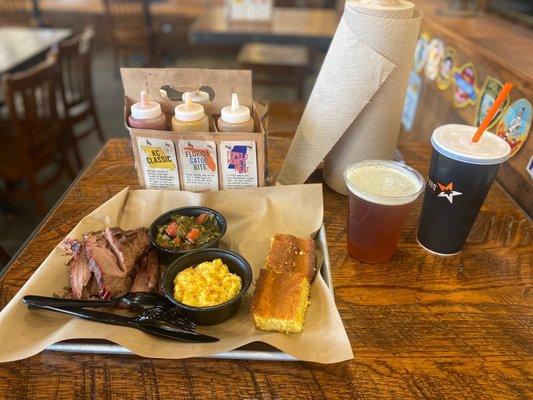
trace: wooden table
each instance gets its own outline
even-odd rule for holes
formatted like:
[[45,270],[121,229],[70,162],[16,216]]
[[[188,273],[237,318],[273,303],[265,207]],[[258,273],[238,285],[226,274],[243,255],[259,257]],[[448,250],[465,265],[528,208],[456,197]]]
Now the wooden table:
[[50,48],[71,35],[71,29],[26,28],[24,27],[0,27],[0,75],[9,72],[15,72],[26,68],[39,61]]
[[[532,223],[499,185],[493,185],[465,251],[455,257],[441,258],[423,251],[415,241],[420,200],[406,223],[397,252],[391,261],[382,265],[365,265],[349,257],[346,251],[346,198],[324,187],[325,222],[331,259],[336,302],[356,356],[354,360],[332,365],[297,362],[260,362],[199,359],[175,360],[144,359],[134,356],[115,356],[43,352],[29,359],[0,365],[0,393],[9,398],[55,399],[72,398],[80,399],[241,398],[251,399],[386,398],[467,398],[471,399],[506,398],[531,398],[531,376],[533,324],[531,319]],[[130,143],[125,139],[114,139],[108,142],[96,159],[58,204],[0,281],[0,308],[9,301],[49,253],[83,216],[127,186],[137,187]],[[409,164],[426,173],[431,150],[427,144],[413,142],[399,146]],[[279,170],[291,138],[273,137],[269,139],[269,167],[274,175]]]
[[226,45],[241,44],[248,42],[263,42],[287,44],[299,44],[317,48],[322,50],[327,49],[336,30],[339,18],[335,9],[292,8],[274,7],[272,22],[247,22],[227,21],[222,7],[214,7],[200,16],[189,28],[189,40],[196,44],[222,44]]
[[[191,17],[196,17],[205,11],[209,4],[220,4],[223,0],[158,0],[150,3],[150,11],[152,15],[176,16]],[[39,0],[39,10],[44,13],[65,13],[88,14],[93,14],[100,15],[104,13],[103,0]]]

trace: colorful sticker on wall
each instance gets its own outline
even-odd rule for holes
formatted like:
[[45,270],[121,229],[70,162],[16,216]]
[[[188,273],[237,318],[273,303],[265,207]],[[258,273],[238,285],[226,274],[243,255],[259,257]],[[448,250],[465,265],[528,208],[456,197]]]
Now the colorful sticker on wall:
[[511,147],[512,150],[511,155],[515,154],[525,142],[531,129],[533,110],[531,103],[527,100],[522,98],[511,104],[504,112],[497,126],[495,133],[507,141]]
[[138,137],[137,141],[146,188],[169,188],[180,189],[180,184],[174,144],[172,140],[154,138]]
[[477,97],[477,91],[476,87],[477,73],[475,66],[471,63],[467,63],[458,68],[454,75],[454,88],[453,99],[454,105],[458,108],[463,108],[475,104]]
[[192,140],[179,140],[178,144],[180,159],[180,168],[182,172],[183,186],[183,190],[199,192],[202,191],[214,191],[219,190],[216,145],[214,141]]
[[428,47],[427,54],[428,52],[425,68],[425,75],[428,79],[432,81],[436,78],[439,71],[439,67],[444,55],[444,47],[443,42],[439,39],[432,39]]
[[428,32],[423,32],[420,36],[417,43],[414,55],[413,68],[416,72],[421,72],[425,65],[427,59],[428,51],[428,47],[430,42],[431,36]]
[[420,76],[415,71],[411,71],[409,75],[408,86],[407,88],[404,106],[401,120],[403,128],[407,131],[411,131],[413,127],[421,91],[422,84],[422,80]]
[[437,88],[442,91],[446,90],[451,84],[453,80],[454,76],[454,70],[456,63],[456,53],[455,49],[451,47],[447,47],[445,50],[439,66],[439,70],[436,79]]
[[220,164],[222,175],[222,185],[223,189],[258,187],[257,156],[255,141],[221,141],[219,149],[220,160]]
[[[496,98],[504,85],[501,81],[493,77],[487,76],[478,101],[477,106],[475,120],[474,122],[475,126],[479,126],[485,117],[488,110],[493,104]],[[488,129],[490,129],[495,126],[510,101],[510,96],[507,96],[502,105],[495,115]]]

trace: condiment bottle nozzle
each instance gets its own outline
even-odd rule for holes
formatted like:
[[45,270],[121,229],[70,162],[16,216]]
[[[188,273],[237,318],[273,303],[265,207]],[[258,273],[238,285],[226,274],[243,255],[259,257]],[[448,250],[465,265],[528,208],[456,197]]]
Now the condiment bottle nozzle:
[[236,93],[232,93],[232,97],[231,108],[232,111],[238,111],[240,107],[238,96],[238,94]]
[[188,93],[185,93],[185,103],[187,108],[191,108],[193,103],[192,100],[192,96],[190,92],[186,92]]
[[145,91],[141,91],[140,96],[140,102],[142,107],[146,107],[148,106],[150,102],[149,101],[149,96],[147,92]]

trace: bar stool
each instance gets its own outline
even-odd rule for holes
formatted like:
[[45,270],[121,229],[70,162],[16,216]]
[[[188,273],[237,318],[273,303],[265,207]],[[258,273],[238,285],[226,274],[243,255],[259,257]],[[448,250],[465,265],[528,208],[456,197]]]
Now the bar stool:
[[88,25],[81,34],[61,42],[58,47],[52,50],[48,56],[58,57],[59,84],[62,104],[64,108],[66,123],[68,127],[67,145],[73,147],[78,168],[82,169],[83,163],[79,148],[78,142],[94,132],[98,135],[99,139],[103,143],[105,139],[97,116],[92,88],[91,48],[94,35],[94,29]]
[[114,63],[117,72],[120,66],[120,58],[121,54],[143,54],[148,56],[149,60],[149,64],[153,65],[157,64],[159,56],[158,45],[158,32],[153,28],[149,8],[149,0],[104,0],[105,17],[110,31],[113,50]]
[[[53,58],[49,58],[43,62],[28,70],[12,75],[4,76],[3,83],[5,91],[5,98],[9,111],[9,129],[1,129],[2,133],[0,151],[0,179],[4,180],[13,195],[30,195],[38,211],[42,215],[46,214],[47,208],[42,195],[42,190],[50,186],[58,180],[64,171],[73,180],[74,174],[69,162],[61,139],[66,127],[63,119],[58,116],[56,97],[57,84],[57,61]],[[46,169],[49,174],[44,180],[39,179],[39,174]],[[16,184],[23,180],[28,186],[22,189]],[[55,166],[55,170],[49,170]]]

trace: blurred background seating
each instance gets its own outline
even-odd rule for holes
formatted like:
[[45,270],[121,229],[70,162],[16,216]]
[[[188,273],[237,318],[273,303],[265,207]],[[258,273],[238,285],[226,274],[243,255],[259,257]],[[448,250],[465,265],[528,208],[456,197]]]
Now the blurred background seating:
[[293,86],[297,93],[296,98],[303,101],[305,88],[306,76],[310,61],[309,50],[304,46],[261,43],[247,43],[242,46],[237,56],[237,61],[240,68],[253,70],[253,83],[272,85],[284,85]]
[[32,27],[41,26],[42,23],[38,6],[38,0],[0,0],[0,26],[27,26]]
[[[65,172],[71,180],[75,176],[69,162],[65,147],[61,140],[66,130],[65,120],[59,116],[56,98],[58,88],[57,83],[57,61],[53,56],[26,71],[4,77],[5,98],[9,111],[9,125],[11,129],[2,136],[3,142],[0,148],[0,177],[7,183],[7,187],[12,196],[21,195],[29,195],[39,214],[43,215],[47,212],[47,207],[42,195],[42,191],[53,184]],[[49,170],[50,165],[56,167],[54,171]],[[41,171],[46,176],[41,176]]]
[[132,55],[141,54],[147,57],[147,66],[153,66],[157,64],[159,55],[158,44],[158,32],[152,25],[152,20],[150,14],[150,2],[145,0],[104,0],[105,10],[105,17],[108,29],[110,33],[113,50],[113,55],[116,69],[118,69],[124,60],[127,66],[128,56]]
[[57,57],[61,100],[68,130],[65,139],[65,144],[73,149],[78,169],[83,168],[83,157],[79,142],[93,132],[97,135],[101,143],[104,143],[104,137],[96,111],[95,101],[92,86],[92,67],[91,52],[94,30],[92,26],[87,26],[82,33],[59,43],[57,47],[50,51],[50,55]]

